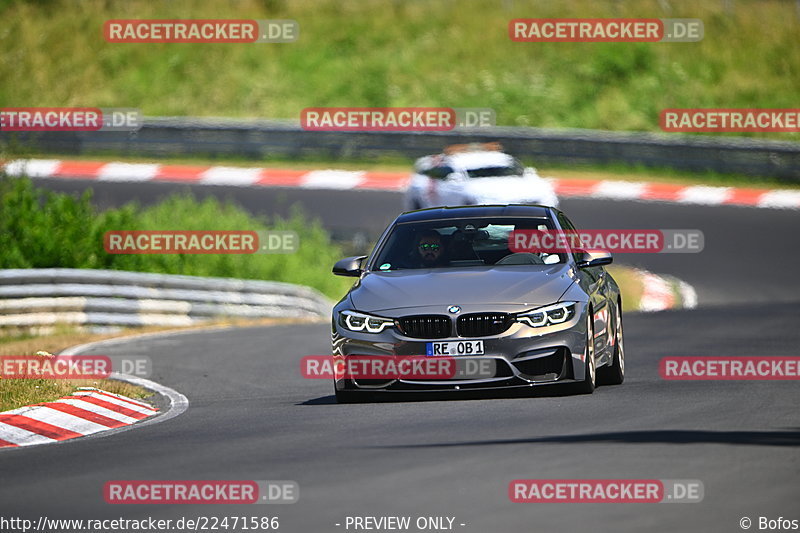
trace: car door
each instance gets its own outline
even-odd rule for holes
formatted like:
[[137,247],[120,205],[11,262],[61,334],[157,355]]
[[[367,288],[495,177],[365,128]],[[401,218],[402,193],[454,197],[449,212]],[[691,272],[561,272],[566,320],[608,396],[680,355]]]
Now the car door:
[[[611,340],[613,334],[611,321],[612,309],[609,303],[609,288],[606,269],[602,266],[578,268],[577,264],[580,259],[580,251],[573,250],[572,255],[580,285],[589,296],[593,311],[593,319],[595,343],[595,351],[598,365],[605,364],[613,356]],[[565,215],[559,212],[558,219],[560,226],[566,231],[577,231],[575,227]]]

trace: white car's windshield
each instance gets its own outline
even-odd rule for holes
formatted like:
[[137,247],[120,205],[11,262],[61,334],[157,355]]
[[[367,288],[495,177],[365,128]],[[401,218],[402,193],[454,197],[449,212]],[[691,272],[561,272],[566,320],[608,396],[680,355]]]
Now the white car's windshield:
[[467,174],[472,178],[496,177],[511,176],[521,176],[525,171],[521,165],[515,165],[513,166],[496,166],[476,168],[467,170]]

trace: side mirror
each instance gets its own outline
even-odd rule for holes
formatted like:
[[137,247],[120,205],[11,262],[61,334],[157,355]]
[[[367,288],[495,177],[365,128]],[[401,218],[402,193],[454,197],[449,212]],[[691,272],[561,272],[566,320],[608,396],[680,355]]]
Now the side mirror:
[[577,263],[578,268],[585,268],[606,265],[612,263],[613,259],[612,255],[610,252],[603,250],[588,250],[581,252],[579,261]]
[[336,275],[355,277],[359,277],[362,272],[361,263],[368,256],[354,256],[342,259],[335,263],[333,267],[332,272]]

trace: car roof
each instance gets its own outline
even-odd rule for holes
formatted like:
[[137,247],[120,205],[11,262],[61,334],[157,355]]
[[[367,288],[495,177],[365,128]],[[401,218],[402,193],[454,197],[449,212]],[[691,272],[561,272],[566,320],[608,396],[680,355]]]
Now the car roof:
[[513,204],[509,205],[492,205],[470,206],[439,207],[420,210],[403,213],[396,219],[395,223],[403,223],[425,221],[482,217],[522,217],[553,218],[553,214],[556,210],[545,206]]
[[514,164],[514,158],[510,155],[502,152],[494,151],[471,151],[453,154],[446,157],[447,161],[453,165],[468,170],[489,167],[499,167],[510,166]]

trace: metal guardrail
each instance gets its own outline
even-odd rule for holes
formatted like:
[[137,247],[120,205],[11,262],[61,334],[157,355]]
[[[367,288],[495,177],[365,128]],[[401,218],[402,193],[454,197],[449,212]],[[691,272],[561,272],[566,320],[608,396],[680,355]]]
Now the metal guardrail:
[[214,278],[104,270],[56,269],[18,269],[0,270],[0,326],[45,326],[57,324],[137,326],[148,325],[178,326],[195,324],[215,318],[234,317],[258,318],[267,317],[328,317],[332,303],[319,292],[308,287],[279,282]]
[[449,132],[316,132],[303,130],[296,121],[251,121],[205,118],[145,118],[142,128],[135,132],[44,132],[0,133],[0,141],[19,148],[29,147],[39,153],[82,154],[110,153],[116,155],[159,157],[190,155],[231,156],[259,159],[272,157],[297,158],[307,156],[320,156],[336,158],[390,156],[417,157],[435,152],[447,144],[498,141],[513,155],[532,159],[534,165],[563,164],[571,165],[621,163],[682,170],[745,174],[754,178],[767,177],[800,182],[800,143],[781,141],[671,134],[631,133],[585,130],[559,130],[505,127],[460,129]]

